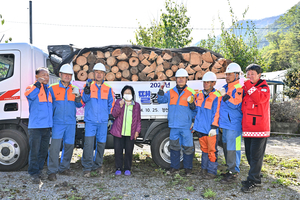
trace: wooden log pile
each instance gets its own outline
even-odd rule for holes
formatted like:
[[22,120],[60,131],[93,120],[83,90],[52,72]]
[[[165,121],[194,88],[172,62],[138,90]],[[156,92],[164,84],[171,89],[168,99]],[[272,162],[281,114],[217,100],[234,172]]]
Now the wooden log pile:
[[186,69],[189,75],[188,80],[200,80],[206,72],[211,71],[217,74],[217,78],[222,78],[226,77],[224,73],[229,62],[229,61],[223,58],[218,54],[207,50],[202,52],[192,51],[187,52],[186,50],[181,52],[177,50],[163,50],[157,51],[157,49],[145,48],[136,49],[126,46],[104,51],[94,49],[90,51],[73,55],[73,69],[75,73],[76,80],[84,81],[89,78],[93,79],[94,75],[93,72],[93,68],[96,63],[103,63],[106,68],[106,75],[105,80],[110,81],[175,81],[175,73],[178,69],[182,68]]

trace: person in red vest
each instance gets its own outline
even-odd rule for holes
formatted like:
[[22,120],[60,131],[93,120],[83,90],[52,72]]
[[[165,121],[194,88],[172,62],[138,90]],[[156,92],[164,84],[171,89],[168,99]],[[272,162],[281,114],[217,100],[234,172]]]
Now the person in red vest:
[[[106,72],[105,66],[101,63],[96,63],[93,69],[94,71],[94,81],[88,79],[83,91],[82,92],[82,99],[85,104],[85,113],[84,117],[85,125],[85,135],[84,146],[83,151],[82,162],[84,177],[90,177],[90,173],[92,170],[98,173],[103,173],[103,169],[102,167],[103,161],[103,157],[107,136],[107,126],[109,118],[115,102],[114,98],[114,94],[112,89],[104,80]],[[95,154],[93,157],[94,147],[94,142],[96,138],[96,147]]]
[[242,181],[243,187],[240,189],[245,193],[254,191],[255,187],[261,185],[261,170],[268,137],[270,136],[270,90],[268,85],[266,81],[261,79],[262,70],[260,66],[256,64],[250,64],[246,69],[247,76],[248,80],[245,82],[243,87],[244,91],[244,96],[242,104],[242,110],[243,114],[242,125],[243,135],[247,160],[250,166],[250,168],[247,179],[246,181]]

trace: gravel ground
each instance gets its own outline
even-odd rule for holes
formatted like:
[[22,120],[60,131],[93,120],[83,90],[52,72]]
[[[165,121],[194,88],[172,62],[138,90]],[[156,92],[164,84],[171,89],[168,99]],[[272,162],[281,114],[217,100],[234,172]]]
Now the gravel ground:
[[[203,197],[205,189],[211,189],[215,194],[214,199],[296,199],[300,199],[300,187],[294,185],[284,186],[276,183],[274,176],[267,174],[262,179],[263,183],[262,187],[257,187],[255,192],[248,194],[242,193],[240,190],[241,186],[240,181],[246,178],[249,167],[245,162],[241,164],[241,173],[237,182],[227,185],[219,183],[220,178],[213,180],[202,180],[198,174],[200,167],[199,158],[194,160],[194,165],[192,177],[185,177],[182,169],[180,175],[172,176],[165,175],[165,171],[159,168],[155,165],[150,157],[150,148],[146,144],[143,149],[135,146],[134,152],[135,154],[133,164],[132,175],[128,177],[123,175],[115,177],[114,172],[114,165],[113,150],[105,150],[104,171],[104,175],[99,175],[95,174],[95,177],[87,178],[82,177],[82,167],[78,160],[82,154],[82,150],[77,148],[74,152],[71,167],[71,169],[75,172],[75,176],[69,176],[57,175],[57,181],[53,182],[44,179],[40,185],[32,184],[25,168],[17,172],[0,172],[0,199],[102,199],[207,199]],[[269,139],[266,153],[275,155],[298,159],[300,154],[300,138],[291,138],[273,137]],[[222,157],[222,149],[219,148],[220,157],[219,162],[219,170],[224,170],[225,168]],[[200,153],[198,142],[196,142],[196,153]],[[300,173],[297,178],[300,183]],[[46,173],[46,165],[43,172]]]

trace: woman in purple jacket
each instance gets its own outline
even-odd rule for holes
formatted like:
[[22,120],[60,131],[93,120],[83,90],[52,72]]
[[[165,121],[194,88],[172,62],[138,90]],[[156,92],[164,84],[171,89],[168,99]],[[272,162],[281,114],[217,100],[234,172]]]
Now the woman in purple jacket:
[[115,158],[116,170],[115,175],[120,175],[123,170],[123,150],[125,147],[124,174],[127,176],[131,175],[132,157],[133,153],[134,143],[139,134],[141,130],[141,119],[140,104],[134,101],[135,97],[134,89],[131,86],[125,85],[121,92],[122,99],[118,99],[115,104],[113,109],[112,114],[115,119],[110,132],[114,137],[114,144]]

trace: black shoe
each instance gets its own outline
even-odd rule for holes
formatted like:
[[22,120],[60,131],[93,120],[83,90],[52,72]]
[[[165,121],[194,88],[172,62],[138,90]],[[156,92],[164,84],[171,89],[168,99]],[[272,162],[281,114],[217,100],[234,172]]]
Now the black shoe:
[[255,191],[256,187],[255,189],[256,186],[254,182],[250,181],[245,181],[244,183],[244,180],[242,184],[244,184],[242,188],[241,187],[241,191],[245,193],[249,193]]
[[187,176],[191,176],[192,170],[193,169],[185,169],[185,175]]
[[38,174],[33,174],[35,175],[31,175],[33,185],[34,184],[40,184],[41,180]]
[[199,173],[200,176],[204,176],[208,173],[207,170],[208,169],[202,169],[202,167]]
[[[254,187],[260,187],[263,185],[260,183],[251,182],[256,186]],[[247,180],[245,181],[241,181],[242,185],[244,186],[250,181]]]
[[219,182],[222,183],[231,183],[236,181],[238,177],[238,173],[236,173],[229,172],[225,174],[227,175]]
[[179,172],[179,169],[171,168],[170,169],[170,170],[165,173],[168,175],[172,175]]
[[54,173],[48,175],[48,180],[52,181],[56,181],[57,179],[56,174]]
[[205,174],[202,178],[208,180],[215,179],[217,176],[213,174],[209,173]]

